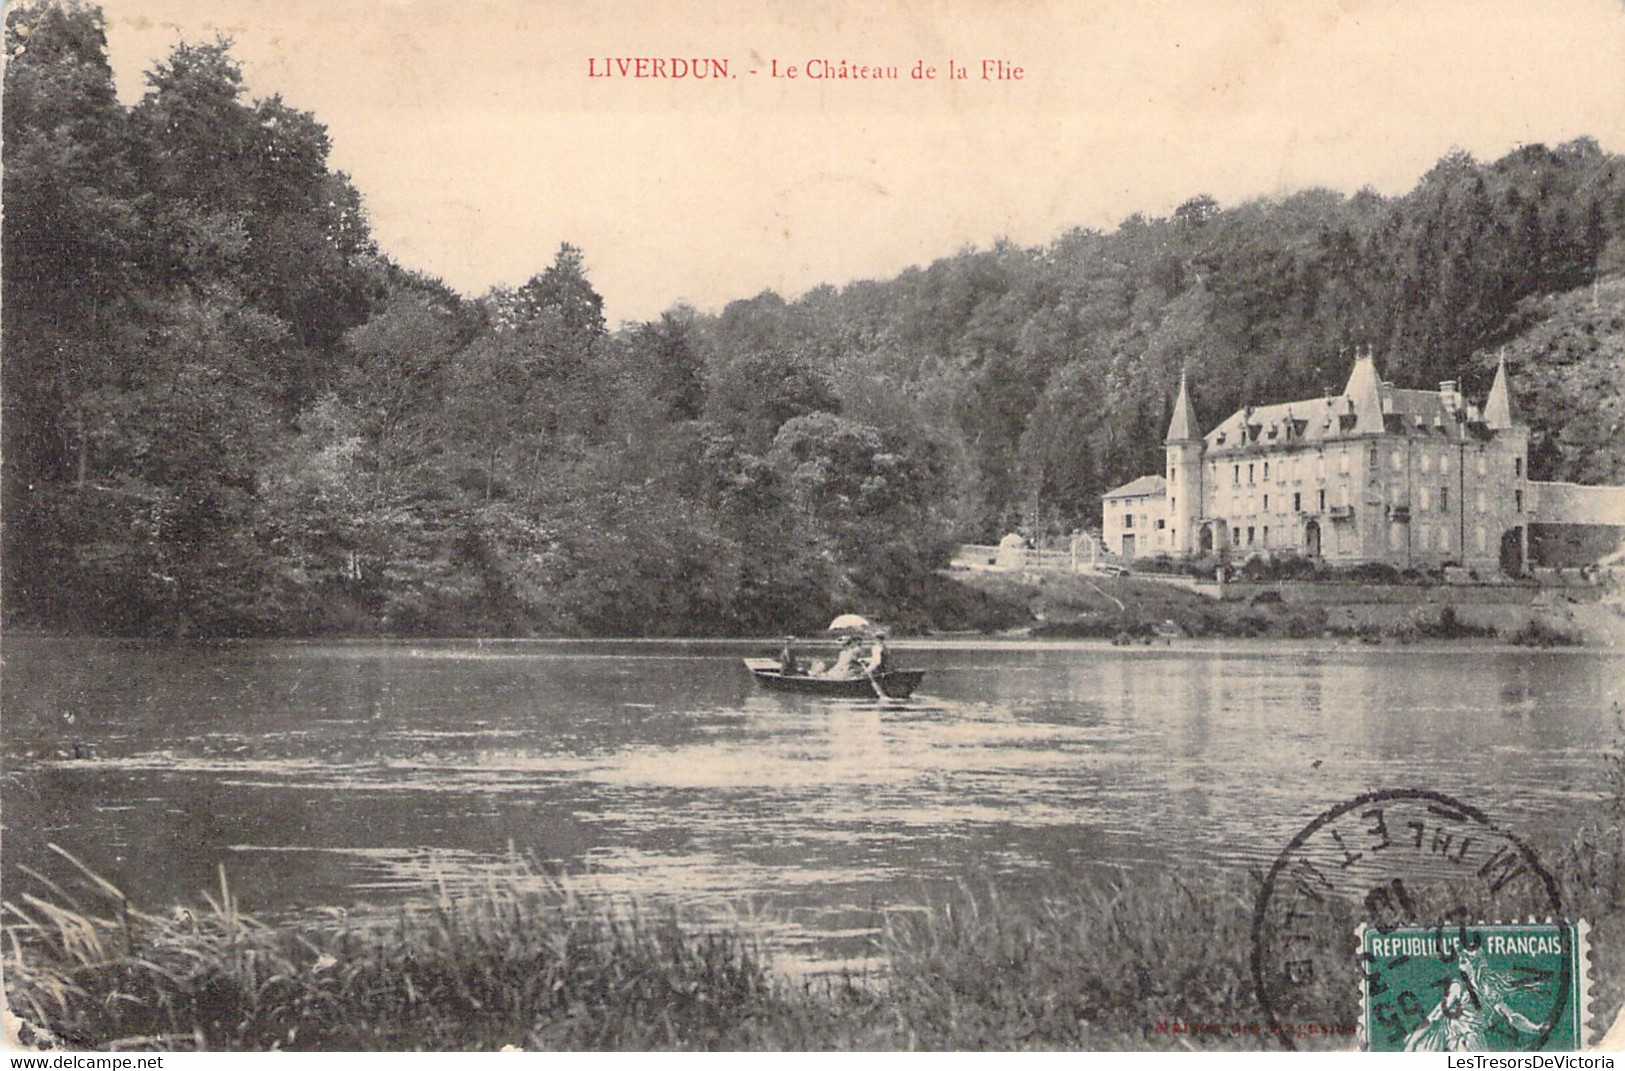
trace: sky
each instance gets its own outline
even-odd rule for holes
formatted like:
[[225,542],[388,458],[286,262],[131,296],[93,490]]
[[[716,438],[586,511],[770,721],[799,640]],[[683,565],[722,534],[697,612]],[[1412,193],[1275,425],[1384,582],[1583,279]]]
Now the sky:
[[[580,245],[611,322],[654,317],[680,300],[710,310],[771,288],[789,298],[819,284],[881,277],[1000,237],[1035,246],[1078,226],[1110,229],[1133,212],[1161,215],[1203,192],[1227,205],[1313,186],[1401,194],[1452,147],[1490,160],[1521,144],[1593,136],[1611,151],[1625,150],[1625,4],[1618,0],[978,0],[709,0],[102,0],[114,73],[127,104],[144,92],[143,74],[179,41],[231,36],[251,96],[277,95],[326,124],[334,142],[329,164],[352,175],[381,246],[401,265],[438,276],[467,295],[522,282],[551,263],[561,241]],[[591,77],[623,57],[720,59],[726,79]],[[843,62],[897,69],[898,80],[817,79]],[[1023,68],[1021,78],[982,78],[982,60]],[[935,79],[911,78],[915,62],[937,69]],[[969,77],[949,80],[950,60]]]

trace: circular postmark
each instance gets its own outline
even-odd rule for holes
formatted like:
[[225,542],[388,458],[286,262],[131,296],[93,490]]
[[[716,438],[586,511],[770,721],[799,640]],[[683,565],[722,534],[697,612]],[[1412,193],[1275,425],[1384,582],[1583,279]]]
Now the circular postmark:
[[[1362,1017],[1362,983],[1370,980],[1359,934],[1362,925],[1380,934],[1426,926],[1432,934],[1424,946],[1450,964],[1477,947],[1479,923],[1537,916],[1560,921],[1562,913],[1558,884],[1527,845],[1491,821],[1482,811],[1442,793],[1417,789],[1375,791],[1344,802],[1319,815],[1291,840],[1271,867],[1259,892],[1253,919],[1251,965],[1257,995],[1272,1033],[1289,1049],[1304,1037],[1345,1037]],[[1543,1048],[1566,1013],[1567,989],[1554,984],[1516,1044],[1527,1049]],[[1429,1003],[1439,1000],[1434,1017],[1456,1014],[1438,994],[1404,994],[1411,1022],[1427,1014]],[[1575,951],[1565,935],[1560,949],[1565,977]]]

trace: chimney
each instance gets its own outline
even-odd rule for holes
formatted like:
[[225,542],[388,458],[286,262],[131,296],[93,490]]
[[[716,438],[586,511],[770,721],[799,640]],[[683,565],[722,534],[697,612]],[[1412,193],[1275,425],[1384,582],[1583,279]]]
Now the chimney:
[[1441,403],[1446,411],[1453,414],[1459,411],[1462,405],[1462,397],[1459,391],[1458,381],[1454,380],[1440,381],[1439,392]]

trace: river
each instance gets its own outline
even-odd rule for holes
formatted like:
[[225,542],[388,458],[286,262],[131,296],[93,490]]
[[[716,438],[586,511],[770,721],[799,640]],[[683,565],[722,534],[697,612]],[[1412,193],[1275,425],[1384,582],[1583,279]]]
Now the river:
[[958,882],[995,882],[1007,892],[1160,867],[1264,868],[1298,828],[1335,802],[1376,788],[1429,788],[1461,798],[1539,847],[1560,844],[1591,811],[1603,748],[1620,735],[1625,657],[1595,650],[1532,651],[1497,647],[1250,643],[1119,648],[1100,644],[904,640],[897,661],[928,670],[920,695],[903,706],[760,693],[738,660],[764,645],[720,642],[272,642],[201,644],[8,638],[4,652],[4,881],[17,889],[22,865],[65,878],[47,843],[61,844],[149,908],[198,900],[223,865],[245,909],[268,918],[333,907],[356,909],[482,881],[518,854],[598,889],[703,912],[749,911],[792,962],[833,964],[861,955],[881,908],[917,903]]

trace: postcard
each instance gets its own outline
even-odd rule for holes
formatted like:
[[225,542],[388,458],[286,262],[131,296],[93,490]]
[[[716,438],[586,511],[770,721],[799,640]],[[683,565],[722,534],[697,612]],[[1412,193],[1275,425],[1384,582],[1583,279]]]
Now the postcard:
[[461,0],[20,0],[5,10],[1,667],[5,1038],[15,1051],[1269,1050],[1566,1053],[1617,1045],[1625,986],[1625,380],[1625,8],[1613,0],[1074,3]]

